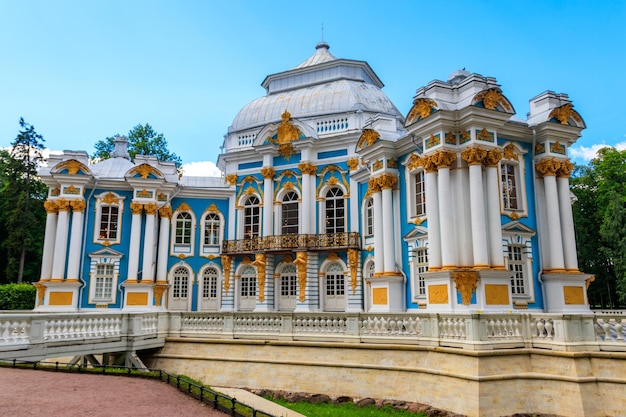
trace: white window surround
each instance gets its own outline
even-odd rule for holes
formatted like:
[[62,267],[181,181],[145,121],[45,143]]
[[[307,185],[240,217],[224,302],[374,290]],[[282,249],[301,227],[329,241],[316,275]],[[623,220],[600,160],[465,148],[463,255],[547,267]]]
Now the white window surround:
[[373,198],[369,197],[364,200],[362,206],[362,216],[363,246],[373,245],[374,240],[374,215],[375,217]]
[[[426,211],[425,196],[425,171],[420,167],[412,170],[405,170],[405,176],[407,191],[406,189],[407,218],[411,223],[418,219],[424,219],[427,215]],[[421,192],[422,200],[420,204],[421,206],[421,214],[418,210],[418,203],[417,198],[418,192],[416,178],[420,178],[422,187]]]
[[[238,208],[238,222],[237,239],[248,239],[252,237],[258,237],[262,236],[262,227],[263,205],[262,200],[259,195],[254,194],[244,196],[240,201]],[[255,200],[252,199],[256,199],[256,203],[252,204]]]
[[[192,294],[191,293],[194,276],[193,270],[190,265],[183,261],[179,261],[170,268],[168,275],[168,284],[170,285],[168,292],[169,303],[168,308],[174,311],[190,311],[191,309]],[[181,282],[180,278],[184,279]]]
[[[216,254],[220,252],[224,234],[225,223],[223,214],[218,211],[207,210],[202,216],[201,221],[200,239],[201,255],[206,256],[212,254]],[[207,236],[207,229],[216,232],[216,235]]]
[[320,265],[320,274],[323,278],[322,285],[320,289],[322,297],[324,297],[324,311],[345,311],[349,292],[348,288],[349,284],[348,268],[343,259],[339,258],[327,259]]
[[[283,205],[291,203],[297,203],[297,230],[296,234],[301,233],[300,225],[302,222],[302,198],[299,190],[295,188],[291,188],[289,189],[283,188],[276,194],[276,198],[274,206],[274,213],[276,221],[274,227],[274,235],[283,235],[283,226],[282,222],[283,218]],[[290,201],[285,201],[286,196],[291,192],[295,193],[298,199]]]
[[332,185],[327,184],[323,185],[319,191],[318,198],[318,229],[319,233],[329,233],[326,229],[326,202],[328,193],[331,189],[336,188],[340,190],[344,194],[340,197],[343,198],[344,210],[344,215],[343,219],[344,223],[344,232],[348,232],[349,218],[348,214],[350,205],[349,202],[349,195],[348,191],[341,182],[337,182],[336,184]]
[[[93,242],[101,244],[107,242],[108,245],[121,243],[122,227],[122,223],[124,208],[124,198],[113,192],[106,191],[96,196],[96,203],[94,223],[94,235]],[[117,213],[114,218],[109,216],[103,219],[103,214],[107,214],[103,212],[103,208],[113,209],[117,209]]]
[[[323,198],[320,201],[319,213],[320,217],[320,222],[319,227],[323,233],[343,233],[348,232],[348,213],[349,205],[347,201],[345,189],[337,184],[337,185],[328,188],[320,194]],[[335,202],[332,205],[331,201]],[[332,214],[332,217],[327,215]]]
[[[89,254],[90,260],[89,298],[88,304],[115,304],[117,300],[120,261],[123,256],[122,253],[107,248],[99,251],[94,252]],[[105,284],[111,290],[100,294],[97,288],[99,280],[101,284]],[[103,285],[102,290],[106,289]],[[98,296],[102,294],[107,296]],[[106,272],[106,276],[102,273]]]
[[[502,148],[511,147],[515,156],[511,155],[507,159],[507,152],[505,152],[503,157],[498,166],[498,181],[500,200],[500,204],[502,213],[510,217],[526,217],[528,214],[528,210],[526,186],[525,154],[528,152],[513,142],[504,143]],[[504,165],[508,165],[513,168],[512,173],[515,179],[515,188],[517,204],[517,208],[508,208],[505,199],[505,193],[503,179]]]
[[[196,218],[194,214],[191,210],[176,210],[173,214],[171,220],[171,229],[172,231],[170,241],[170,255],[175,256],[182,255],[190,256],[194,254],[194,250],[196,227]],[[189,229],[190,232],[189,237],[189,243],[186,243],[184,239],[178,243],[179,238],[184,238],[184,235],[179,237],[178,230],[178,221],[183,220],[180,216],[189,215],[190,224]]]
[[509,256],[511,247],[520,247],[521,260],[514,261],[514,264],[522,269],[524,282],[523,281],[524,293],[512,293],[512,297],[514,301],[520,301],[532,304],[535,300],[535,293],[532,264],[533,264],[532,243],[532,238],[536,232],[518,221],[513,221],[503,226],[503,248],[507,271],[510,267]]
[[210,261],[209,263],[200,269],[198,276],[199,283],[198,288],[198,311],[204,311],[209,310],[214,311],[218,311],[221,304],[222,292],[222,272],[219,266]]
[[[426,294],[420,294],[420,288],[425,288],[425,281],[421,273],[426,272],[428,268],[428,238],[427,229],[422,226],[416,226],[412,231],[407,234],[404,238],[408,245],[408,257],[410,276],[410,282],[411,298],[413,303],[424,303],[426,300]],[[424,287],[420,287],[420,283],[424,283]]]

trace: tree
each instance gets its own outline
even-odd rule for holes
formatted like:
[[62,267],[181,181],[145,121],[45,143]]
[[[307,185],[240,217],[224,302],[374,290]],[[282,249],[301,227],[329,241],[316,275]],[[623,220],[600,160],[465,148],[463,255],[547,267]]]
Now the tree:
[[586,166],[575,166],[571,183],[576,199],[573,208],[574,220],[577,236],[579,267],[585,272],[595,275],[596,279],[589,289],[589,297],[591,304],[603,307],[616,307],[618,302],[626,302],[626,250],[624,246],[626,234],[626,220],[624,214],[624,203],[626,199],[626,151],[619,151],[614,148],[606,147],[598,151],[598,155]]
[[20,125],[22,129],[12,143],[9,155],[3,154],[1,163],[2,169],[2,198],[0,208],[1,215],[0,222],[5,233],[1,246],[6,255],[5,280],[10,281],[22,282],[25,277],[31,281],[36,279],[41,260],[45,219],[45,211],[43,207],[43,203],[46,197],[46,186],[42,183],[37,174],[37,168],[45,160],[43,156],[44,138],[35,131],[34,127],[20,118]]
[[[144,125],[139,124],[129,131],[128,135],[129,145],[128,151],[132,159],[137,155],[151,155],[155,156],[162,161],[171,161],[175,163],[177,168],[180,169],[182,162],[179,156],[169,151],[166,140],[163,134],[155,132],[148,123]],[[92,159],[108,159],[114,148],[114,139],[118,134],[99,141],[94,145],[95,151],[92,155]]]

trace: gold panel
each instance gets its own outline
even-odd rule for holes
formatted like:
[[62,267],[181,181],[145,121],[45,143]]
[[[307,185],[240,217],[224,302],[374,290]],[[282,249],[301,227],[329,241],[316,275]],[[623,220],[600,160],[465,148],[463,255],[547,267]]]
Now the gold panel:
[[373,288],[372,290],[372,294],[373,304],[376,305],[387,305],[388,303],[388,293],[387,288]]
[[498,284],[485,284],[485,299],[487,305],[509,305],[509,296],[508,285]]
[[73,293],[71,292],[50,292],[49,297],[49,305],[54,306],[65,306],[72,305]]
[[449,304],[448,291],[448,284],[439,284],[437,285],[430,285],[428,288],[428,304]]
[[563,286],[564,301],[566,305],[585,305],[584,298],[584,291],[582,287],[576,286]]
[[126,305],[131,306],[147,306],[148,304],[148,293],[129,293],[127,296],[127,301]]

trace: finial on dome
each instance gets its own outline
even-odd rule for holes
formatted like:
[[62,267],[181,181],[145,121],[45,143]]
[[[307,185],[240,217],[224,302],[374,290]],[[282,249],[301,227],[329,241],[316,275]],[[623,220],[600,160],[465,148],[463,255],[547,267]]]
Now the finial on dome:
[[327,50],[329,49],[329,44],[323,41],[316,44],[316,50],[319,49],[323,48]]

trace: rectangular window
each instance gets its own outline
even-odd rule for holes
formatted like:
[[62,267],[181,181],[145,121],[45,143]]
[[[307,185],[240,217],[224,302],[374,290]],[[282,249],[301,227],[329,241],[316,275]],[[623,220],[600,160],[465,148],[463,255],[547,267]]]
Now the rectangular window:
[[425,279],[423,274],[428,271],[428,254],[426,248],[416,249],[415,260],[416,272],[418,280],[418,292],[417,290],[419,296],[425,296],[426,292]]
[[219,239],[220,221],[219,217],[215,214],[208,214],[204,222],[204,245],[209,246],[215,246],[219,244]]
[[414,216],[422,216],[426,214],[425,197],[424,177],[424,173],[422,170],[413,176],[414,180],[415,211]]
[[513,210],[518,210],[518,194],[515,167],[514,165],[506,163],[501,163],[501,172],[503,204],[504,209]]
[[117,240],[117,235],[119,216],[119,206],[105,206],[107,205],[101,207],[100,225],[99,232],[99,239],[108,240]]
[[113,292],[114,266],[107,264],[98,264],[96,267],[95,288],[94,297],[95,300],[107,301],[112,300]]
[[508,250],[508,269],[514,273],[511,279],[511,286],[512,294],[526,294],[524,256],[522,252],[524,246],[518,245],[509,245]]

